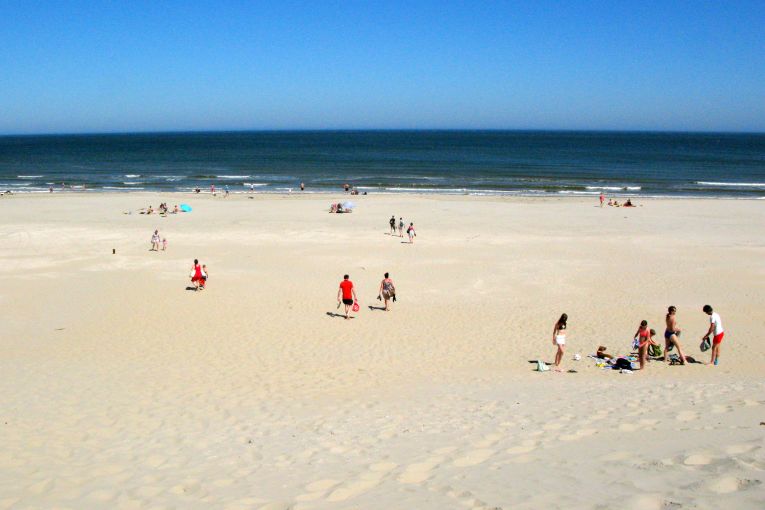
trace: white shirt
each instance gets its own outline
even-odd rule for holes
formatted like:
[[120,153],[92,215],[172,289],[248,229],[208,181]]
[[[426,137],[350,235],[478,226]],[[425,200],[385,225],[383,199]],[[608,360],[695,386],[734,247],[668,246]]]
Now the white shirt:
[[716,336],[724,332],[724,331],[720,316],[717,312],[713,312],[710,317],[710,324],[714,324],[714,335]]

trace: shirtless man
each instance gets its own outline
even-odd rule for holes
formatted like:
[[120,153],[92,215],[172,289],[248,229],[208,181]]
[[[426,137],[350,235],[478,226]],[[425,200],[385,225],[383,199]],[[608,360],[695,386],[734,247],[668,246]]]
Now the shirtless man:
[[392,215],[389,221],[390,229],[391,230],[390,234],[393,235],[396,233],[396,222],[395,217],[396,216]]
[[665,347],[664,356],[662,361],[667,361],[669,351],[673,345],[677,347],[679,356],[683,365],[686,364],[686,357],[685,357],[678,339],[681,333],[681,329],[678,327],[676,317],[676,306],[670,306],[665,318],[666,324],[666,328],[664,333],[665,343]]

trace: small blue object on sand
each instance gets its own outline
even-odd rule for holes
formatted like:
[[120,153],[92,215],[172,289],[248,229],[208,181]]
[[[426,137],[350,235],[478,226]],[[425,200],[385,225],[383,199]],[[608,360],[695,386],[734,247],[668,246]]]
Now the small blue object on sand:
[[187,204],[181,204],[180,206],[180,210],[184,212],[191,212],[192,210],[192,208]]

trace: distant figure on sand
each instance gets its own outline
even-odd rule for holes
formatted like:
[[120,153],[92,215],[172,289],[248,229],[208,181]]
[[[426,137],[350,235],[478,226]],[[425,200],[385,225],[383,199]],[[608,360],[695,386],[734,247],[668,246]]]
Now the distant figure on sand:
[[212,184],[210,190],[211,190],[211,194],[214,195],[215,195],[215,186],[216,185]]
[[343,187],[345,192],[349,192],[350,190],[350,185],[346,183]]
[[168,243],[166,238],[163,238],[162,241],[162,251],[166,251]]
[[408,228],[407,227],[407,232],[409,240],[409,243],[412,244],[413,242],[413,238],[417,236],[416,235],[415,229],[413,225],[414,224],[410,222],[410,224]]
[[196,290],[204,289],[204,286],[202,276],[202,269],[197,259],[194,259],[192,270],[192,274],[191,281],[194,286]]
[[395,234],[396,230],[396,222],[395,217],[396,216],[392,215],[389,221],[390,229],[391,230],[390,234],[393,235]]
[[301,182],[300,185],[300,190],[303,191],[305,190],[305,186],[303,182]]
[[381,282],[380,287],[378,293],[378,300],[383,299],[384,301],[385,311],[389,311],[389,301],[393,299],[394,303],[396,299],[395,294],[395,287],[393,281],[389,277],[389,273],[384,273],[384,278]]
[[403,230],[405,225],[404,224],[403,218],[400,218],[399,221],[398,227],[399,237],[403,237]]
[[229,189],[228,185],[225,185],[224,188],[224,198],[227,198],[229,195]]
[[345,307],[345,320],[349,319],[349,310],[357,299],[354,287],[352,281],[349,280],[349,275],[344,275],[343,280],[340,284],[337,296],[338,306],[340,305],[341,300]]
[[567,319],[567,314],[563,313],[555,324],[553,333],[552,342],[557,348],[554,365],[556,366],[555,371],[559,372],[561,371],[560,366],[564,353],[566,341]]
[[720,347],[724,337],[724,331],[720,316],[718,313],[714,312],[712,307],[706,304],[703,308],[704,313],[710,316],[710,325],[708,331],[702,338],[703,339],[712,336],[712,353],[709,365],[718,365],[719,363]]
[[686,359],[678,339],[681,333],[681,331],[677,324],[676,315],[676,306],[669,306],[665,319],[666,323],[666,327],[664,335],[665,339],[665,349],[663,361],[667,361],[669,351],[675,347],[677,347],[679,356],[682,364],[686,364]]
[[160,237],[158,233],[158,230],[155,230],[151,238],[151,246],[152,246],[150,251],[159,251]]
[[605,198],[603,193],[601,192],[599,196],[600,207],[602,208],[603,207]]

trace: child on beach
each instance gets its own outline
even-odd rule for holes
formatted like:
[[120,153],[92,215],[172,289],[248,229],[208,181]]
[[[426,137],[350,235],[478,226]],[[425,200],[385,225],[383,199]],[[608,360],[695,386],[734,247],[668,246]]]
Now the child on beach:
[[561,371],[560,366],[564,353],[566,340],[567,320],[567,314],[563,313],[555,324],[552,339],[552,344],[557,347],[554,364],[556,373]]
[[707,365],[718,365],[719,361],[720,347],[724,337],[724,331],[720,316],[718,313],[714,312],[712,307],[709,305],[704,305],[703,312],[710,316],[710,325],[708,331],[702,338],[702,340],[711,336],[713,337],[712,346],[712,352],[710,361]]
[[206,283],[209,277],[209,273],[205,264],[203,264],[201,270],[201,276],[200,289],[204,289],[206,285]]
[[167,240],[168,239],[164,238],[162,240],[162,251],[166,251],[167,247]]

